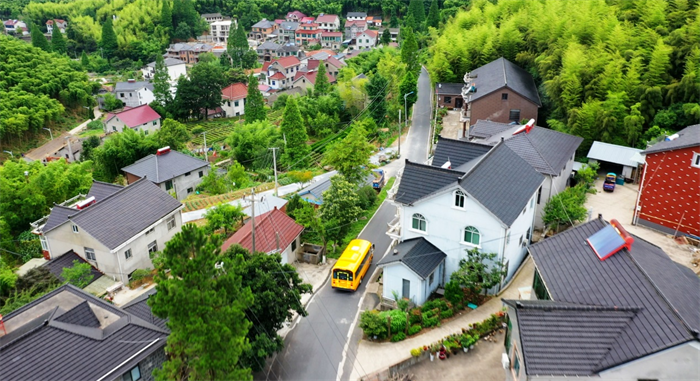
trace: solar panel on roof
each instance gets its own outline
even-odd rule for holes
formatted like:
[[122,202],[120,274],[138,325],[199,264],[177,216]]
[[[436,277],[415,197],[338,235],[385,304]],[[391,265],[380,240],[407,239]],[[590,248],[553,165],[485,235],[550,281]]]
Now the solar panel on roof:
[[629,250],[633,241],[633,239],[624,229],[617,220],[612,220],[610,224],[586,239],[589,244],[601,261],[606,259],[617,252],[625,246]]

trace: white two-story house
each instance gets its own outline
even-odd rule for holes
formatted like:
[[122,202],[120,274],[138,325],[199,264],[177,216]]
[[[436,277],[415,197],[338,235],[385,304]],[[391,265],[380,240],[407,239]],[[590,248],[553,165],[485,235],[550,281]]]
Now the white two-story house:
[[321,14],[315,19],[317,25],[318,23],[318,28],[326,31],[333,32],[338,30],[340,26],[340,20],[338,15],[326,14]]
[[[175,85],[180,76],[187,76],[186,63],[179,59],[169,57],[164,59],[164,64],[168,73],[168,80],[171,86],[171,87]],[[155,75],[155,70],[156,62],[154,61],[150,63],[142,70],[144,78],[148,80],[152,80]]]
[[[479,120],[472,126],[469,132],[470,141],[492,145],[497,144],[503,138],[507,146],[545,177],[542,187],[538,192],[535,228],[544,229],[543,217],[545,205],[553,197],[567,188],[574,164],[576,151],[583,140],[582,138],[542,127],[531,125],[522,126]],[[433,165],[441,165],[449,158],[455,157],[454,153],[465,142],[441,138],[438,143],[433,161]]]
[[299,70],[301,62],[296,56],[287,56],[268,62],[264,62],[262,70],[265,76],[266,84],[267,85],[274,89],[286,89],[291,87],[296,74]]
[[72,251],[76,253],[90,264],[115,280],[127,284],[133,271],[140,269],[153,269],[151,254],[163,249],[168,241],[182,229],[181,211],[183,205],[157,186],[144,178],[125,187],[94,181],[88,194],[78,196],[52,208],[49,215],[32,224],[34,228],[34,233],[39,235],[45,259],[55,258]]
[[135,107],[149,104],[154,101],[153,85],[149,82],[145,81],[135,81],[134,79],[130,79],[126,82],[118,82],[115,84],[114,93],[115,97],[123,102],[127,107]]
[[[448,163],[438,166],[419,164],[407,161],[402,173],[390,194],[390,201],[398,207],[396,217],[389,225],[388,235],[398,243],[397,249],[406,251],[405,243],[415,240],[424,240],[444,254],[444,263],[431,256],[419,255],[421,251],[436,252],[425,248],[427,243],[413,244],[419,254],[398,252],[396,256],[389,254],[379,263],[384,269],[383,298],[393,299],[392,291],[396,291],[403,298],[407,298],[418,304],[423,304],[434,290],[448,281],[451,274],[459,268],[459,261],[467,256],[467,250],[476,249],[484,252],[497,254],[497,261],[503,264],[507,272],[504,282],[510,279],[524,259],[533,229],[537,192],[544,178],[504,143],[492,146],[470,143],[468,149],[462,151],[463,164],[456,167]],[[431,268],[422,262],[419,270],[409,263],[411,257],[429,259]]]

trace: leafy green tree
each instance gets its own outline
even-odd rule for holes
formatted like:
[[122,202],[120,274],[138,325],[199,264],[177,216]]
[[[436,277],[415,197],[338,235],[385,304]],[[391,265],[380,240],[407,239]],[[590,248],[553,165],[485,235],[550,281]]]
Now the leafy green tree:
[[238,189],[246,187],[249,183],[250,179],[243,165],[238,162],[234,160],[232,164],[228,167],[227,176],[228,183],[232,185],[233,189]]
[[307,166],[308,156],[311,148],[307,145],[308,137],[304,123],[295,99],[290,97],[287,101],[280,128],[281,133],[285,136],[286,144],[282,156],[282,161],[290,168],[303,168]]
[[220,175],[214,170],[210,170],[208,174],[204,177],[198,188],[199,189],[204,191],[211,195],[215,195],[222,194],[227,192],[229,187],[227,185],[225,176]]
[[[231,57],[233,66],[236,67],[241,67],[248,68],[243,63],[246,52],[250,50],[244,28],[243,28],[239,22],[238,26],[234,32],[230,34],[228,41],[227,49],[228,53]],[[257,54],[256,57],[257,60]]]
[[258,87],[258,80],[251,74],[248,79],[247,95],[244,106],[245,123],[252,123],[258,121],[267,121],[267,113],[265,109],[264,99]]
[[409,28],[407,28],[404,33],[404,38],[401,43],[401,59],[407,66],[409,71],[413,71],[417,70],[418,66],[418,58],[417,54],[418,50],[418,46],[416,38],[414,32]]
[[[157,55],[155,62],[155,70],[152,82],[153,88],[154,102],[161,107],[167,107],[172,101],[172,94],[170,88],[170,80],[168,70],[164,63],[164,59],[162,55]],[[167,1],[162,1],[166,4],[167,4]]]
[[471,292],[474,296],[479,296],[483,291],[484,295],[490,289],[499,284],[507,272],[503,264],[497,260],[497,253],[487,253],[481,252],[477,247],[467,251],[467,257],[460,260],[458,270],[451,274],[450,281],[456,283],[461,287],[465,288]]
[[650,87],[664,85],[668,80],[668,70],[670,66],[670,55],[673,49],[670,47],[666,46],[661,38],[659,38],[652,52],[650,61],[647,68],[645,75],[643,76],[645,85]]
[[554,228],[558,231],[561,226],[570,226],[576,222],[585,219],[587,215],[587,211],[584,205],[586,198],[586,188],[578,185],[567,189],[552,197],[546,204],[544,210],[543,221],[549,228]]
[[86,71],[90,66],[90,61],[88,56],[84,50],[81,55],[81,65]]
[[349,182],[355,184],[359,184],[370,174],[370,163],[369,159],[375,147],[366,141],[366,132],[361,126],[353,125],[349,134],[343,139],[331,145],[327,150],[323,159],[323,164],[332,166]]
[[384,46],[386,47],[387,46],[392,42],[391,37],[391,33],[389,29],[390,28],[385,28],[381,35],[380,39],[380,43]]
[[445,284],[445,290],[444,294],[446,299],[454,306],[458,304],[463,302],[464,298],[464,292],[459,283],[453,280],[451,280]]
[[189,25],[183,22],[179,22],[181,23],[178,23],[176,28],[173,34],[173,38],[177,40],[184,41],[188,41],[192,35],[192,30]]
[[37,25],[31,25],[31,38],[32,46],[39,48],[47,52],[51,52],[51,48],[46,38]]
[[239,16],[238,23],[245,31],[251,28],[253,24],[258,22],[263,16],[260,11],[256,1],[252,1],[239,2],[239,8],[237,13]]
[[319,61],[319,65],[317,70],[316,81],[314,85],[314,95],[318,97],[319,96],[325,95],[329,92],[330,88],[330,84],[326,75],[326,70],[325,65],[323,60]]
[[[417,79],[415,75],[411,71],[407,71],[402,80],[399,87],[400,95],[399,99],[401,103],[404,103],[404,95],[409,94],[405,99],[406,107],[410,108],[417,100]],[[400,106],[404,106],[403,104]]]
[[428,15],[426,21],[426,26],[438,29],[440,16],[439,17],[438,1],[432,0]]
[[228,380],[252,380],[250,369],[241,364],[241,356],[248,351],[250,346],[247,336],[252,324],[246,317],[245,311],[253,305],[253,295],[249,287],[243,286],[241,276],[244,258],[221,255],[221,236],[209,234],[203,229],[188,223],[166,245],[157,262],[156,287],[157,293],[150,297],[148,302],[156,316],[167,318],[170,331],[167,340],[166,350],[168,357],[162,368],[153,371],[157,380],[187,379]]
[[243,163],[250,168],[264,168],[269,167],[269,147],[278,147],[282,145],[280,130],[268,121],[257,121],[235,128],[226,140],[226,144],[230,146],[234,157],[238,162]]
[[4,295],[9,294],[10,290],[14,289],[18,277],[15,273],[13,268],[7,265],[2,257],[0,257],[0,295]]
[[57,26],[52,29],[51,50],[56,53],[61,54],[66,54],[66,41],[60,29]]
[[224,70],[228,70],[231,68],[232,62],[231,58],[227,51],[224,51],[221,55],[219,59],[219,62],[221,66]]
[[387,333],[387,319],[381,316],[380,315],[379,311],[373,310],[369,310],[367,311],[363,311],[360,317],[359,327],[363,330],[364,334],[373,339],[378,339],[380,340],[386,337]]
[[89,263],[85,262],[81,262],[78,260],[74,260],[72,263],[72,267],[67,267],[62,269],[61,277],[65,279],[67,283],[69,283],[81,289],[87,287],[95,276],[91,273],[92,267]]
[[102,32],[100,44],[103,50],[103,54],[109,59],[113,58],[117,51],[118,47],[117,36],[114,30],[113,26],[112,17],[107,17],[106,21],[102,25]]
[[340,175],[336,175],[331,178],[331,187],[323,193],[323,203],[320,208],[320,217],[323,222],[327,224],[326,233],[327,238],[337,243],[342,241],[345,237],[350,228],[350,224],[358,219],[362,213],[362,211],[359,206],[359,197],[356,192],[356,185],[347,181]]
[[175,107],[180,110],[183,116],[187,117],[192,115],[197,116],[204,115],[205,119],[207,118],[208,110],[214,109],[222,104],[222,90],[225,86],[227,81],[221,68],[217,62],[208,63],[200,62],[191,69],[189,74],[189,78],[181,77],[178,81],[178,86],[175,101]]
[[641,103],[637,102],[631,107],[630,114],[624,117],[624,125],[626,137],[626,141],[630,146],[635,147],[642,133],[643,126],[644,122],[644,118],[640,111]]
[[[298,183],[301,189],[307,183],[313,179],[313,173],[310,171],[289,171],[286,176],[291,179],[294,183]],[[289,212],[289,205],[286,210]]]
[[164,0],[161,8],[160,19],[160,24],[165,30],[167,34],[172,33],[173,29],[173,21],[172,12],[170,6],[170,1]]
[[204,219],[207,221],[205,229],[211,233],[213,233],[222,228],[224,232],[224,236],[228,236],[228,232],[234,230],[235,227],[241,223],[246,216],[241,206],[237,205],[232,205],[227,203],[223,203],[208,209],[204,215]]
[[283,326],[284,322],[291,322],[295,313],[301,316],[307,316],[307,312],[300,302],[302,295],[312,291],[312,286],[303,282],[296,269],[291,264],[283,264],[280,254],[250,253],[239,245],[234,245],[224,254],[230,258],[243,257],[241,272],[242,276],[242,286],[250,289],[256,301],[246,311],[246,319],[255,323],[256,329],[248,331],[248,340],[251,344],[250,349],[244,353],[240,362],[254,371],[261,371],[266,359],[283,348],[284,341],[277,333]]
[[159,147],[157,142],[152,137],[148,137],[141,133],[140,134],[130,129],[125,129],[119,133],[112,134],[105,140],[103,145],[93,151],[92,155],[95,179],[107,182],[112,182],[121,172],[121,168],[128,166],[148,155],[156,152]]
[[190,136],[185,125],[172,119],[166,118],[161,125],[161,127],[155,134],[154,138],[159,146],[162,147],[168,146],[174,150],[180,150],[186,147],[186,143],[190,140]]
[[389,81],[379,73],[375,73],[370,79],[365,88],[371,105],[370,110],[370,114],[377,125],[382,126],[386,123],[387,109],[386,100]]
[[113,93],[108,93],[103,96],[104,103],[104,109],[107,111],[111,111],[119,109],[123,107],[124,103],[120,100],[115,97]]
[[95,148],[99,147],[101,142],[99,137],[95,135],[92,135],[82,142],[82,151],[80,157],[80,161],[87,161],[92,160],[92,155]]

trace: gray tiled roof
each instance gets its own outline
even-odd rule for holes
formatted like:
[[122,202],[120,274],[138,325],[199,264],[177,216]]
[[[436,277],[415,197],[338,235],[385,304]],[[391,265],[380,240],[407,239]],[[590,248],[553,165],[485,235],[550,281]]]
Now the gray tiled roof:
[[[73,268],[73,261],[77,260],[80,264],[88,262],[72,250],[63,254],[48,261],[41,265],[48,268],[49,272],[51,273],[62,282],[66,281],[62,276],[63,268]],[[104,274],[91,265],[91,274],[94,278],[87,284],[90,284],[104,275]]]
[[507,226],[511,225],[543,182],[543,176],[534,170],[530,165],[504,144],[499,144],[482,158],[459,183],[468,194],[475,198]]
[[[3,381],[48,380],[96,380],[105,377],[112,379],[118,378],[146,357],[165,346],[168,332],[153,325],[71,285],[64,285],[6,315],[4,319],[9,334],[0,337],[0,371]],[[88,307],[93,316],[97,316],[101,326],[95,327],[91,316],[81,318],[78,313],[89,313],[84,307]]]
[[[586,243],[586,239],[607,225],[602,219],[595,219],[533,245],[529,248],[539,272],[553,300],[587,306],[628,307],[640,308],[637,315],[609,346],[609,352],[588,373],[578,370],[586,375],[595,373],[697,338],[693,331],[700,332],[700,280],[671,261],[663,250],[635,236],[630,250],[623,249],[602,261]],[[567,370],[557,359],[551,359],[546,366],[552,368],[551,374],[566,374]],[[540,354],[546,349],[534,347],[534,353]]]
[[699,124],[689,126],[678,132],[679,137],[673,140],[659,142],[648,148],[642,153],[646,154],[691,147],[700,146],[700,124]]
[[640,164],[638,160],[642,151],[641,149],[617,145],[598,141],[594,141],[587,155],[588,158],[622,165],[636,168]]
[[141,89],[145,87],[152,91],[154,86],[149,82],[145,81],[136,81],[134,82],[116,82],[114,92],[127,91],[135,91]]
[[[164,63],[166,67],[182,64],[186,64],[187,63],[183,61],[175,58],[167,57],[168,58],[164,58]],[[156,62],[154,61],[153,61],[146,66],[151,67],[155,68]]]
[[[122,169],[122,171],[132,174],[139,177],[145,177],[157,184],[158,184],[189,172],[195,171],[201,168],[208,167],[210,164],[203,160],[175,151],[171,151],[161,155],[149,155],[141,159],[133,164]],[[197,174],[191,174],[192,177]]]
[[276,51],[277,50],[282,46],[278,44],[271,41],[267,41],[257,47],[257,49],[262,50],[272,50]]
[[444,164],[449,160],[452,168],[456,168],[488,152],[493,146],[482,144],[452,139],[443,138],[438,135],[438,142],[436,146],[432,163],[433,166],[441,167]]
[[[304,195],[309,194],[313,195],[317,199],[316,203],[321,204],[323,203],[323,193],[328,190],[331,186],[331,182],[330,177],[309,187],[297,193],[303,198]],[[374,179],[374,176],[371,172],[359,186],[371,185]]]
[[383,265],[398,262],[402,263],[424,279],[428,278],[433,272],[445,259],[447,255],[423,237],[419,237],[403,241],[394,248],[394,251],[384,257],[378,264]]
[[347,15],[347,17],[366,17],[367,15],[367,13],[365,12],[348,12]]
[[299,22],[291,22],[285,21],[280,24],[280,29],[283,30],[295,31],[297,30],[299,26]]
[[124,305],[121,308],[127,312],[132,314],[168,332],[167,323],[167,319],[163,319],[158,317],[153,314],[149,305],[148,304],[148,298],[157,292],[155,287],[149,290],[135,299]]
[[87,196],[88,198],[94,196],[97,201],[103,200],[112,194],[124,188],[124,187],[120,185],[114,184],[93,180],[92,185]]
[[489,121],[490,120],[483,120],[479,119],[469,130],[469,136],[478,138],[482,139],[486,139],[490,137],[503,132],[512,128],[513,126],[512,124],[508,124]]
[[456,184],[460,177],[464,175],[463,172],[410,162],[406,160],[398,190],[395,197],[395,201],[404,204],[411,204],[437,192],[452,184]]
[[274,21],[266,20],[268,19],[264,19],[251,26],[257,28],[269,28],[275,24]]
[[77,213],[70,218],[74,223],[87,232],[100,242],[110,249],[114,249],[146,228],[177,209],[182,207],[181,203],[147,179],[142,178],[105,199]]
[[472,102],[499,89],[507,87],[539,106],[541,106],[541,102],[538,93],[537,88],[531,74],[506,59],[502,57],[491,62],[472,71],[471,75],[476,77],[472,81],[477,86],[477,91],[470,94]]
[[461,97],[463,88],[465,83],[437,83],[435,86],[435,90],[438,95],[458,95]]
[[614,343],[623,333],[635,317],[640,309],[619,307],[584,306],[553,301],[527,300],[504,300],[504,303],[514,308],[516,312],[526,370],[529,375],[594,375],[593,371],[607,354]]
[[54,205],[49,216],[45,225],[41,228],[44,233],[48,232],[68,221],[68,217],[76,213],[76,209],[71,208],[59,205]]
[[81,326],[97,328],[100,327],[100,323],[95,314],[88,304],[88,300],[85,300],[54,320],[58,321]]

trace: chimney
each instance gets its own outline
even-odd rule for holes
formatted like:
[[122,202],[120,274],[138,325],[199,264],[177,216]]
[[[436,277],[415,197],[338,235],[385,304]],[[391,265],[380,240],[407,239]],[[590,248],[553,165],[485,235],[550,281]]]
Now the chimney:
[[128,83],[135,83],[136,82],[135,79],[128,79]]

